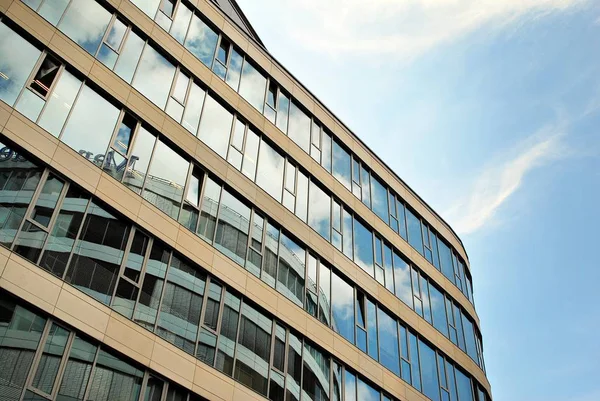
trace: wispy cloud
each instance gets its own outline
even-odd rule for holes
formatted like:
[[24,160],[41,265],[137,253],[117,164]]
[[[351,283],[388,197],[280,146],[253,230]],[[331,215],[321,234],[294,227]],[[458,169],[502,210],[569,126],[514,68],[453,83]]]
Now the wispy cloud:
[[[432,48],[452,41],[485,26],[496,25],[500,26],[525,17],[533,18],[553,12],[567,9],[587,2],[590,0],[373,0],[367,3],[362,0],[298,0],[285,2],[284,12],[279,14],[278,22],[286,28],[281,32],[290,32],[300,45],[331,54],[392,55],[410,59]],[[257,0],[267,4],[267,0]]]
[[527,174],[536,168],[540,168],[573,154],[565,140],[564,123],[553,126],[544,128],[534,135],[522,142],[512,151],[507,156],[483,169],[466,195],[460,199],[448,210],[444,214],[459,234],[467,234],[475,232],[494,220],[499,209],[520,189]]

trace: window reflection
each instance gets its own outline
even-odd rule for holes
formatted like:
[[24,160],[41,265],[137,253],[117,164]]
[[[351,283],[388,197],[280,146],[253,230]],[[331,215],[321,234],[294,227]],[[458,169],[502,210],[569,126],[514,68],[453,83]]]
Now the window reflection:
[[193,15],[187,36],[184,44],[186,48],[208,67],[211,67],[217,44],[218,37],[217,33],[207,26],[197,15]]
[[240,265],[244,265],[248,240],[250,215],[250,209],[227,191],[223,190],[220,206],[215,241],[215,247],[220,250]]
[[352,343],[354,343],[354,327],[355,323],[354,314],[354,289],[334,272],[331,279],[331,296],[332,318],[332,328],[338,333]]
[[306,250],[286,235],[283,232],[281,235],[279,251],[279,260],[277,276],[278,282],[276,288],[289,299],[301,306],[303,305],[304,293],[304,280],[306,257]]
[[373,270],[373,236],[370,230],[369,230],[358,220],[354,218],[354,261],[364,270],[372,276],[374,275]]
[[239,90],[238,93],[262,114],[266,87],[266,78],[246,59],[243,66]]
[[290,138],[307,153],[310,151],[309,146],[310,148],[311,119],[292,101],[289,114],[289,125],[287,133]]
[[[0,22],[0,99],[11,106],[13,105],[38,59],[41,53],[40,51],[7,26]],[[13,49],[19,49],[18,53]]]
[[347,152],[334,140],[333,143],[333,173],[334,177],[338,179],[348,190],[351,190],[351,158],[349,153]]
[[73,0],[67,10],[58,27],[63,33],[86,50],[89,54],[95,55],[104,34],[105,33],[111,18],[111,14],[98,3],[96,1],[82,0]]
[[207,94],[198,132],[198,136],[202,141],[223,158],[226,158],[233,119],[233,115],[211,96]]
[[159,53],[151,45],[146,45],[135,75],[132,85],[151,101],[160,108],[164,109],[175,74],[176,70],[175,66]]
[[259,152],[259,157],[257,171],[256,184],[259,186],[275,199],[281,202],[282,195],[284,168],[284,158],[268,144],[264,141],[261,141]]
[[38,122],[38,125],[45,129],[53,135],[58,137],[61,131],[69,113],[72,109],[75,98],[82,85],[82,81],[77,78],[67,71],[65,69],[62,73],[58,82],[47,102],[45,109]]
[[309,187],[309,213],[308,224],[324,238],[329,241],[330,237],[331,223],[331,198],[315,184],[311,180]]

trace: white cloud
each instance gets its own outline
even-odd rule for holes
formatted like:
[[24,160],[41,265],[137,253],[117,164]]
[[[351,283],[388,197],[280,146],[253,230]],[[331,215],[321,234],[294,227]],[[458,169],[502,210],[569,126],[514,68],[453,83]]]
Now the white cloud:
[[545,128],[531,137],[522,142],[505,158],[484,168],[475,181],[471,189],[450,208],[444,214],[459,234],[468,234],[477,231],[493,220],[501,206],[520,188],[526,175],[534,169],[542,167],[572,154],[564,139],[565,135],[563,129],[564,123],[556,126]]
[[506,24],[526,16],[530,18],[565,9],[588,2],[590,0],[373,0],[367,3],[362,0],[305,0],[289,1],[278,5],[266,0],[258,0],[268,8],[281,8],[276,21],[301,45],[319,51],[330,54],[392,55],[407,59],[417,56],[434,47],[454,40],[485,26]]

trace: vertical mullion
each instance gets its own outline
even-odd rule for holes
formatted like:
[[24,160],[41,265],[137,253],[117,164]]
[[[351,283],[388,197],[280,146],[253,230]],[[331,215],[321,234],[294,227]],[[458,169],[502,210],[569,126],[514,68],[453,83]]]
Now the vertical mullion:
[[57,219],[63,204],[65,198],[68,191],[70,187],[70,182],[65,180],[64,185],[58,198],[57,203],[53,212],[49,223],[46,231],[48,235],[47,235],[41,248],[40,253],[37,260],[34,264],[39,265],[40,262],[46,247],[49,241]]
[[155,333],[157,332],[158,324],[161,312],[162,304],[164,299],[169,271],[171,267],[172,259],[175,251],[171,251],[169,257],[169,259],[167,267],[165,273],[165,277],[163,281],[163,284],[161,294],[158,305],[157,310],[157,314],[154,325],[153,332]]
[[114,26],[116,19],[117,21],[117,17],[116,13],[113,13],[112,15],[109,23],[106,30],[103,35],[97,50],[93,56],[96,59],[99,54],[101,50],[103,45],[107,39]]
[[76,334],[74,331],[71,331],[68,338],[59,367],[53,386],[53,390],[50,394],[54,400],[55,399],[59,390],[59,386],[67,364],[69,356]]
[[143,199],[144,190],[145,192],[147,182],[150,175],[150,171],[154,157],[157,146],[160,139],[159,135],[152,135],[155,136],[155,141],[153,145],[151,154],[149,160],[147,169],[142,185],[140,189],[140,195]]
[[133,226],[132,226],[128,236],[126,246],[123,257],[117,276],[117,283],[115,283],[115,287],[111,296],[111,300],[109,305],[112,309],[112,304],[114,300],[116,293],[119,279],[121,278],[124,272],[125,268],[131,248],[135,234],[138,230]]
[[20,396],[22,400],[27,390],[32,386],[32,382],[39,365],[40,360],[43,353],[44,346],[48,337],[49,331],[53,323],[53,319],[48,319],[44,328],[41,336],[30,368],[24,385]]
[[218,353],[218,348],[220,340],[220,334],[221,328],[224,309],[225,301],[226,288],[223,284],[221,287],[221,298],[219,302],[219,310],[217,318],[217,324],[215,330],[216,337],[215,346],[215,354],[211,366],[215,366]]
[[244,298],[240,296],[240,308],[238,316],[238,321],[235,339],[233,358],[232,369],[232,377],[236,376],[235,375],[235,371],[237,359],[237,354],[239,347],[238,347],[240,331],[241,331],[241,324],[243,313]]
[[82,81],[81,79],[81,84],[74,99],[72,103],[72,105],[58,134],[56,137],[62,142],[61,137],[69,122],[71,116],[76,105],[83,90],[86,85],[86,80],[85,77]]
[[140,277],[136,285],[138,289],[138,293],[135,301],[134,306],[132,313],[132,319],[135,323],[135,314],[137,310],[142,291],[143,283],[147,269],[147,266],[154,243],[155,238],[152,236],[148,236],[149,240],[148,245],[143,261],[140,272]]
[[81,224],[74,239],[72,248],[67,259],[65,270],[61,279],[64,280],[68,272],[73,255],[75,250],[75,246],[80,239],[81,234],[86,223],[86,219],[87,219],[91,203],[92,203],[92,198],[90,197],[87,202],[87,204],[83,216]]
[[45,111],[48,104],[48,100],[55,88],[58,82],[62,76],[62,74],[65,69],[65,65],[61,64],[59,67],[59,71],[57,72],[57,76],[56,76],[48,90],[46,97],[44,99],[44,104],[35,122],[37,124],[39,121],[44,112]]

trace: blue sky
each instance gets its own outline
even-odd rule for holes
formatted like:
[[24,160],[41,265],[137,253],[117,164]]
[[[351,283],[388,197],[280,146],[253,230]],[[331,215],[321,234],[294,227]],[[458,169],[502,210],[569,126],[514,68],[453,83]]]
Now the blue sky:
[[600,290],[600,237],[594,227],[600,226],[600,24],[600,2],[591,0],[293,0],[238,0],[272,54],[297,77],[459,232],[469,254],[474,280],[476,306],[482,322],[485,359],[495,401],[600,401],[600,344],[597,334],[600,330]]

